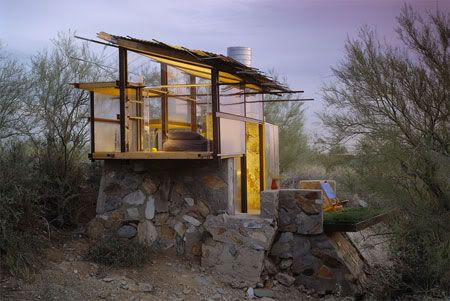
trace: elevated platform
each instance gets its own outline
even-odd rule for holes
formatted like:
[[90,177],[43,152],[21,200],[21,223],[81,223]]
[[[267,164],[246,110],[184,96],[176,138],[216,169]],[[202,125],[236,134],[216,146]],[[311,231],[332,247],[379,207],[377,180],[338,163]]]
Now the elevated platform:
[[161,151],[156,152],[96,152],[91,154],[91,159],[95,160],[116,159],[120,160],[137,159],[199,159],[213,159],[213,152],[189,152],[183,151],[177,152]]

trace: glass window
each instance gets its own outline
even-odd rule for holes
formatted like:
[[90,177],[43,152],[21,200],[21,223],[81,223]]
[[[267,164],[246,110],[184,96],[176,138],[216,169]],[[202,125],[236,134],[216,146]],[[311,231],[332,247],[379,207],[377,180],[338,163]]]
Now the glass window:
[[266,168],[265,173],[266,180],[265,181],[266,185],[265,189],[270,189],[270,187],[273,177],[279,177],[279,153],[278,130],[278,126],[268,123],[264,123],[265,129],[265,164]]
[[185,128],[189,130],[191,129],[191,105],[190,101],[181,100],[174,98],[169,97],[168,102],[168,109],[169,129],[176,128],[180,129],[181,128]]
[[[261,94],[250,94],[246,95],[246,117],[247,117],[259,120],[263,120],[263,95]],[[252,93],[256,92],[258,91],[248,89],[245,91]]]
[[[212,109],[211,86],[198,86],[195,90],[196,94],[195,98],[196,100],[196,124],[197,132],[205,138],[209,140],[213,140],[212,121]],[[196,83],[201,84],[206,84],[210,85],[210,80],[206,80],[201,78],[196,77]]]
[[245,111],[244,110],[244,95],[235,95],[243,92],[242,90],[237,88],[233,86],[225,85],[220,85],[220,94],[219,98],[220,106],[220,111],[226,113],[242,116],[244,116]]
[[151,97],[153,98],[144,98],[144,120],[143,143],[143,151],[153,151],[160,150],[162,145],[161,116],[161,98]]

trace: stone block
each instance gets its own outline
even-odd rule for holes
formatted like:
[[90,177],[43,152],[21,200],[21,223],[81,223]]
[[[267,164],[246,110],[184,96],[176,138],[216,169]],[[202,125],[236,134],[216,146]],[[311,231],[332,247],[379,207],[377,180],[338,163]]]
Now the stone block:
[[201,221],[200,221],[197,219],[189,215],[183,215],[183,220],[191,224],[192,225],[197,227],[201,225]]
[[138,208],[134,207],[130,207],[132,208],[127,208],[127,218],[130,219],[139,219],[139,212]]
[[170,203],[168,200],[163,198],[159,195],[158,194],[155,198],[155,208],[156,212],[161,213],[167,212],[169,211],[169,207]]
[[283,232],[280,237],[273,245],[269,253],[273,256],[284,259],[285,258],[291,258],[293,257],[292,248],[292,243],[291,243],[294,237],[292,233],[290,232]]
[[323,213],[322,206],[323,202],[321,198],[321,190],[284,189],[279,191],[279,223],[280,231],[286,231],[309,235],[314,234],[319,234],[323,232]]
[[146,245],[151,246],[158,238],[158,233],[155,227],[151,221],[147,220],[146,220],[138,224],[138,235],[137,235],[139,242],[140,242]]
[[220,242],[209,239],[202,245],[202,256],[201,263],[203,267],[210,269],[218,273],[223,277],[223,281],[236,287],[255,286],[260,280],[260,276],[263,269],[264,257],[264,250],[257,250],[242,245],[238,246],[233,244]]
[[150,220],[154,218],[155,214],[155,199],[151,196],[149,196],[147,200],[147,202],[145,210],[145,218]]
[[197,209],[201,216],[205,218],[209,215],[210,211],[207,205],[202,201],[198,201],[197,204]]
[[323,216],[322,211],[320,214],[312,215],[308,215],[302,212],[301,212],[296,216],[297,232],[297,233],[302,234],[308,235],[319,234],[323,233]]
[[285,273],[278,273],[277,275],[276,273],[275,279],[281,283],[282,285],[287,286],[292,286],[294,283],[296,279],[293,277]]
[[231,215],[223,214],[218,216],[208,215],[204,224],[205,229],[212,234],[214,240],[226,243],[241,245],[243,245],[256,250],[269,250],[273,241],[276,231],[276,227],[271,219],[264,219],[257,216],[253,216],[244,214]]
[[263,218],[267,218],[278,219],[278,205],[279,191],[277,190],[268,190],[266,191],[262,191],[260,197],[261,203],[261,217]]
[[108,195],[104,194],[104,195],[102,198],[104,202],[103,209],[102,211],[104,212],[108,212],[113,211],[120,208],[122,204],[122,198],[118,195]]
[[194,199],[190,197],[186,197],[185,200],[186,204],[190,207],[194,206],[195,201],[194,200]]
[[137,231],[138,230],[134,227],[130,225],[123,225],[122,227],[118,229],[117,234],[118,237],[123,238],[132,238],[136,235]]
[[130,193],[124,197],[123,202],[129,205],[140,205],[144,203],[146,197],[144,193],[140,190],[138,190],[131,193]]
[[158,185],[159,183],[153,179],[149,177],[145,177],[143,180],[142,185],[142,189],[145,193],[150,194],[154,194],[158,189]]

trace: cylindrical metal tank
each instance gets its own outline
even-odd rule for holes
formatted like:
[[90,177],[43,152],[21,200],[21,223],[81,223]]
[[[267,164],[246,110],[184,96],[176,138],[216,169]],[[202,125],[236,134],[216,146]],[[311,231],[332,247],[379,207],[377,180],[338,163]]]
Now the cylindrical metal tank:
[[248,47],[235,46],[233,47],[228,47],[227,50],[227,56],[232,58],[249,67],[251,67],[252,59],[252,49]]

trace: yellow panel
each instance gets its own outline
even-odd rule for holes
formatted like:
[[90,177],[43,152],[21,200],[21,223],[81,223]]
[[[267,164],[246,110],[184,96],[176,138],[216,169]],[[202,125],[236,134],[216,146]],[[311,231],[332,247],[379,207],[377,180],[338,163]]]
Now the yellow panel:
[[[259,149],[262,149],[262,153],[261,157],[263,158],[262,162],[263,162],[262,170],[263,172],[259,174],[267,175],[266,174],[266,159],[265,161],[266,155],[266,151],[264,145],[265,147],[266,143],[265,136],[266,138],[265,132],[265,128],[264,124],[261,125],[262,129],[262,147]],[[263,185],[262,190],[267,190],[267,180],[265,175],[263,178]]]
[[206,139],[211,140],[213,140],[213,120],[212,113],[208,113],[206,116]]
[[260,210],[260,154],[259,131],[259,125],[256,123],[246,123],[246,150],[247,172],[247,206],[250,213],[252,209],[253,210]]

